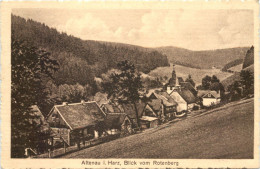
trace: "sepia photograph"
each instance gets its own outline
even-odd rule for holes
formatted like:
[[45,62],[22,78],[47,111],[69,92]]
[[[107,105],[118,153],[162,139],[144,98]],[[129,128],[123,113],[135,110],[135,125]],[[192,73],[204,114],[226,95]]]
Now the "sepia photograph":
[[[42,6],[38,4],[34,8],[24,5],[11,7],[8,14],[9,48],[9,56],[0,56],[9,58],[10,92],[6,92],[9,102],[3,105],[10,105],[10,112],[7,118],[9,125],[3,128],[10,131],[9,139],[9,160],[16,160],[46,160],[70,159],[79,160],[78,165],[89,167],[113,166],[122,167],[180,167],[178,160],[253,160],[258,159],[258,117],[256,109],[259,99],[256,93],[258,76],[258,69],[254,63],[258,61],[258,42],[255,32],[259,31],[255,8],[194,8],[166,8],[140,7],[124,8],[120,5],[113,8],[78,8]],[[143,159],[143,162],[133,160]],[[194,167],[200,167],[198,162]]]

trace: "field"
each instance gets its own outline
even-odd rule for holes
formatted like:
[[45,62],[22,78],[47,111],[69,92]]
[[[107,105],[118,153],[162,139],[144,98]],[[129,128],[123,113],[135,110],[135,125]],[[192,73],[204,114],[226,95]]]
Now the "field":
[[242,65],[244,64],[241,64],[237,65],[233,67],[229,68],[229,70],[236,72],[240,72],[242,69]]
[[[191,77],[192,75],[192,78],[196,84],[196,85],[201,84],[201,81],[204,76],[209,75],[209,76],[216,75],[220,80],[220,81],[232,75],[232,73],[224,72],[223,72],[219,69],[201,69],[191,68],[179,65],[175,65],[176,72],[177,76],[183,77],[184,81],[190,73]],[[159,67],[153,70],[149,73],[150,76],[161,77],[168,76],[166,77],[171,77],[172,69],[173,69],[172,65],[172,63],[170,67]]]
[[185,119],[162,125],[156,128],[147,130],[142,133],[126,137],[85,149],[64,156],[61,158],[153,158],[168,159],[168,158],[183,159],[253,159],[254,127],[254,104],[253,99],[230,103],[222,107],[200,114],[193,113]]

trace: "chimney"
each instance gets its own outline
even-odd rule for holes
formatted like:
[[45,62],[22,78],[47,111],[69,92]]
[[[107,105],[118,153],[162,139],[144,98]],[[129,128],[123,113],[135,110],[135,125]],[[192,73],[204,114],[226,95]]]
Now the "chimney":
[[62,102],[62,105],[68,105],[68,102]]

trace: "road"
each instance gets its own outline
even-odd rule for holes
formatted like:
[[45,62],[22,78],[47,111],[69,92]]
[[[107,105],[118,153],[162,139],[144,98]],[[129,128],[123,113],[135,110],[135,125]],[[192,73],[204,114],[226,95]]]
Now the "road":
[[158,158],[165,159],[169,158],[180,159],[184,158],[197,159],[248,159],[253,158],[253,144],[254,122],[254,113],[253,98],[247,102],[234,105],[230,105],[223,107],[219,110],[207,112],[204,114],[186,118],[186,119],[163,125],[156,128],[147,130],[142,133],[126,137],[85,149],[66,155],[60,158]]

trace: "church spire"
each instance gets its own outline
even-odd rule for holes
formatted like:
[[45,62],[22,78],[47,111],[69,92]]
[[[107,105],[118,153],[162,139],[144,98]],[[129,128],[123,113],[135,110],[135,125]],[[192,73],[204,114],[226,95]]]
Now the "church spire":
[[172,78],[172,84],[176,85],[176,81],[177,77],[176,76],[175,65],[173,64]]

